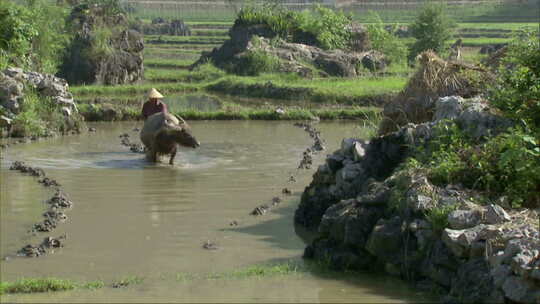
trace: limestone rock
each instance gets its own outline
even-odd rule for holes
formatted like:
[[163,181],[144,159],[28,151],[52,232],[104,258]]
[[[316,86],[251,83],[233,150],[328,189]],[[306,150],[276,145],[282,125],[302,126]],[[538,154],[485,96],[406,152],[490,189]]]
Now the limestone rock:
[[442,97],[438,99],[435,105],[435,113],[433,119],[434,121],[438,121],[446,119],[454,119],[458,117],[463,110],[464,99],[459,96],[450,96],[446,97]]
[[485,214],[485,222],[488,224],[501,224],[501,223],[510,221],[511,219],[510,217],[503,208],[498,205],[490,204],[489,206],[488,204]]
[[389,220],[380,219],[375,226],[370,236],[366,245],[366,250],[383,261],[394,263],[400,259],[401,251],[401,245],[403,241],[403,238],[401,234],[401,220],[399,217],[395,217]]
[[477,212],[469,210],[455,210],[450,212],[448,216],[448,221],[450,228],[455,229],[461,229],[470,228],[476,226],[480,221],[480,214]]
[[505,281],[502,288],[506,297],[511,300],[518,303],[534,303],[538,299],[539,291],[538,287],[522,278],[517,276],[509,276]]
[[388,61],[385,56],[381,53],[377,51],[372,50],[372,51],[367,52],[362,58],[361,62],[363,67],[367,69],[372,72],[384,70],[387,65],[388,65]]

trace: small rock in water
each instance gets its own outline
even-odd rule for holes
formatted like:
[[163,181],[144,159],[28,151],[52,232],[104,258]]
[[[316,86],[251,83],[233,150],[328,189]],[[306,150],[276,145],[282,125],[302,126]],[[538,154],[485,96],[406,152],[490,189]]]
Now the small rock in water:
[[263,215],[271,208],[267,205],[263,205],[256,207],[250,214],[252,215],[259,216]]
[[218,245],[208,240],[203,244],[202,248],[203,247],[204,249],[211,250],[215,250],[219,249]]
[[55,208],[71,208],[73,204],[66,196],[62,191],[58,190],[57,191],[53,197],[46,202]]
[[45,177],[37,181],[47,187],[54,186],[59,187],[61,186],[56,180],[48,178],[49,177]]
[[296,179],[292,174],[289,178],[289,182],[296,182]]
[[134,132],[139,132],[140,130],[141,129],[137,127],[132,130]]
[[282,191],[282,193],[286,195],[290,195],[292,194],[291,190],[290,190],[287,188],[283,188]]
[[235,220],[234,220],[232,221],[231,221],[229,225],[232,226],[238,226],[239,223]]
[[62,240],[66,238],[65,235],[57,238],[51,237],[50,236],[45,238],[44,239],[41,246],[48,248],[58,248],[63,247],[63,242]]
[[96,132],[97,131],[96,128],[92,127],[91,127],[87,130],[90,132]]
[[45,250],[43,247],[39,246],[35,246],[28,244],[20,250],[17,253],[18,256],[34,257],[38,257],[44,254],[45,254]]
[[274,205],[274,206],[279,204],[282,201],[281,198],[277,197],[273,197],[272,200],[272,205]]

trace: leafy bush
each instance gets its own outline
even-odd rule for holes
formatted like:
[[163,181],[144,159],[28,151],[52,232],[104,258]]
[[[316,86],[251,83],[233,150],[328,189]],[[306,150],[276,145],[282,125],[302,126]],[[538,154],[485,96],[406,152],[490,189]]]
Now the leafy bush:
[[378,14],[374,12],[370,12],[370,17],[369,24],[367,24],[367,29],[372,48],[379,51],[384,54],[393,62],[399,63],[403,61],[406,57],[407,51],[405,44],[397,37],[393,34],[388,32],[385,28],[382,20]]
[[38,31],[30,21],[32,13],[26,8],[9,1],[0,1],[0,49],[2,49],[2,64],[7,65],[7,63],[22,66],[28,64],[32,45],[32,40],[38,35]]
[[263,24],[268,25],[271,30],[277,35],[285,39],[286,39],[291,35],[294,28],[298,27],[297,20],[298,13],[293,11],[288,10],[284,7],[271,2],[265,2],[262,6],[250,5],[243,7],[239,12],[236,19],[235,24],[240,25],[250,25]]
[[421,10],[414,23],[410,25],[410,30],[412,31],[412,35],[416,40],[409,50],[408,61],[413,63],[417,55],[426,50],[432,50],[437,53],[440,53],[445,50],[447,41],[451,38],[453,34],[454,22],[447,16],[443,5],[428,3]]
[[0,51],[0,68],[4,68],[9,65],[13,65],[28,69],[50,73],[55,73],[62,57],[62,53],[68,41],[68,37],[65,33],[65,18],[68,12],[64,7],[51,4],[48,0],[33,0],[26,1],[26,5],[19,5],[9,1],[0,1],[0,8]]
[[299,25],[299,29],[303,31],[311,34],[316,38],[318,46],[324,49],[342,49],[346,47],[351,39],[351,33],[347,26],[352,22],[351,17],[347,16],[341,12],[337,12],[331,9],[318,5],[317,5],[313,11],[304,11],[300,14],[296,15]]
[[193,70],[188,76],[188,80],[195,82],[208,81],[212,81],[220,78],[225,76],[225,72],[222,70],[216,67],[210,61],[203,64],[198,65]]
[[240,58],[240,62],[234,66],[234,73],[240,75],[257,76],[263,73],[267,73],[276,71],[279,67],[280,63],[279,58],[273,55],[270,55],[263,51],[257,50],[253,51],[247,51],[245,55]]
[[438,124],[436,133],[438,136],[431,141],[426,148],[419,149],[413,157],[428,169],[428,176],[434,184],[441,185],[460,183],[466,187],[483,191],[490,197],[507,196],[511,200],[514,207],[540,205],[538,194],[540,184],[540,147],[533,136],[527,134],[521,129],[512,129],[507,132],[491,138],[484,142],[476,142],[465,135],[454,122]]
[[300,13],[295,11],[290,10],[278,4],[272,3],[266,3],[260,6],[250,5],[242,8],[238,14],[235,23],[237,25],[248,25],[265,24],[278,36],[287,41],[300,42],[304,42],[309,41],[324,49],[329,49],[346,48],[351,38],[351,33],[347,26],[351,23],[351,18],[340,12],[335,12],[334,10],[320,6],[316,6],[315,10],[306,10]]
[[515,37],[509,45],[505,56],[500,67],[498,80],[490,89],[490,101],[506,115],[516,121],[524,123],[526,128],[531,129],[531,134],[536,134],[537,142],[540,138],[540,41],[539,37],[540,33],[536,30],[522,32]]
[[65,133],[71,130],[82,130],[84,123],[78,113],[74,113],[67,119],[60,111],[61,106],[57,104],[49,98],[43,98],[39,97],[36,91],[26,89],[24,101],[21,106],[21,112],[13,119],[12,137],[45,136],[51,135],[55,132]]

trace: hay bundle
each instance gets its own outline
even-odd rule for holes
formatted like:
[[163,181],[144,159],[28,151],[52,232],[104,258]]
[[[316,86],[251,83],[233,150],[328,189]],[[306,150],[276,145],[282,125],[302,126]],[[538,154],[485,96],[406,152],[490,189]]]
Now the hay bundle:
[[432,120],[434,109],[434,103],[440,97],[458,95],[467,98],[481,93],[483,89],[487,79],[491,76],[486,70],[474,65],[464,63],[455,61],[446,61],[440,58],[432,51],[422,52],[418,57],[419,68],[416,72],[409,80],[403,91],[384,107],[383,118],[379,131],[380,134],[391,132],[408,123],[421,123]]

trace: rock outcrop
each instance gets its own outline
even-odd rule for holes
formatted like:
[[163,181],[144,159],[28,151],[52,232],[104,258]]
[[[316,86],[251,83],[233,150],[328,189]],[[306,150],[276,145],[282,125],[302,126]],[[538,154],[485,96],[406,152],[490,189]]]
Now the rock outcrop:
[[[498,134],[508,125],[508,121],[490,112],[482,98],[445,97],[435,101],[433,119],[421,124],[408,124],[397,131],[366,141],[359,139],[344,139],[340,149],[330,155],[313,176],[313,181],[305,190],[295,216],[295,222],[317,232],[317,237],[305,250],[304,257],[328,261],[334,269],[379,270],[410,280],[432,291],[437,290],[443,295],[443,301],[450,303],[537,303],[540,299],[540,242],[538,211],[523,209],[504,210],[495,200],[486,205],[479,205],[476,192],[464,188],[460,185],[437,186],[430,181],[422,170],[400,166],[404,159],[415,148],[437,138],[442,130],[435,126],[453,119],[462,131],[481,140],[484,136]],[[453,210],[441,218],[436,210]]]
[[36,90],[41,97],[51,98],[56,104],[61,105],[68,116],[73,112],[77,112],[77,108],[72,95],[68,90],[68,84],[65,80],[49,74],[42,74],[35,72],[26,72],[19,68],[8,68],[0,73],[0,106],[14,114],[18,114],[22,105],[24,104],[24,88],[28,86]]
[[45,102],[44,99],[48,99],[56,105],[58,110],[65,118],[65,132],[69,131],[76,126],[73,120],[77,120],[78,110],[72,95],[68,90],[68,86],[67,81],[49,74],[42,74],[35,72],[26,72],[19,68],[9,68],[0,72],[0,113],[3,113],[0,120],[0,128],[9,129],[12,135],[17,135],[17,130],[11,130],[14,118],[24,109],[26,99],[25,94],[25,90],[31,89],[36,91],[37,95],[41,98],[40,102]]
[[161,35],[184,36],[191,36],[191,30],[188,25],[181,20],[175,19],[168,21],[159,17],[152,20],[151,24],[144,24],[142,23],[137,26],[137,30],[142,33],[146,35]]
[[237,73],[241,73],[243,66],[247,64],[244,59],[252,52],[261,52],[278,60],[279,62],[277,70],[281,72],[295,73],[305,77],[313,76],[315,68],[320,70],[323,76],[353,77],[358,75],[358,69],[363,66],[367,69],[374,71],[383,69],[388,63],[384,55],[375,51],[366,51],[363,45],[368,43],[367,38],[360,33],[356,33],[354,44],[355,51],[335,50],[328,51],[308,44],[286,42],[279,38],[265,25],[236,25],[229,31],[230,38],[220,48],[216,48],[209,53],[204,53],[194,66],[210,61],[219,67],[227,69],[233,66]]
[[121,13],[113,12],[106,4],[96,5],[81,4],[73,8],[69,20],[72,30],[75,34],[60,70],[59,75],[72,84],[102,84],[111,85],[133,83],[143,78],[143,55],[144,43],[142,35],[134,30],[129,30],[127,17]]

